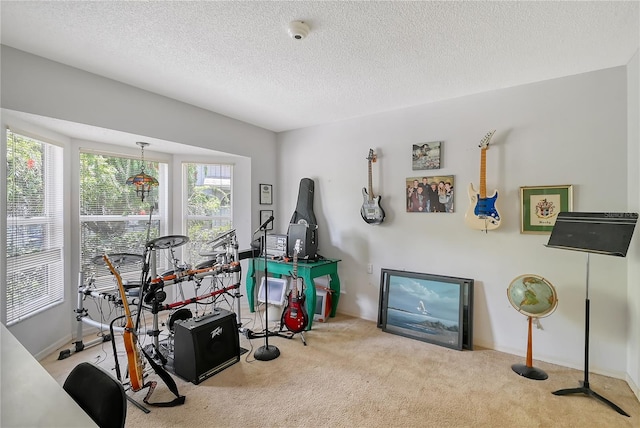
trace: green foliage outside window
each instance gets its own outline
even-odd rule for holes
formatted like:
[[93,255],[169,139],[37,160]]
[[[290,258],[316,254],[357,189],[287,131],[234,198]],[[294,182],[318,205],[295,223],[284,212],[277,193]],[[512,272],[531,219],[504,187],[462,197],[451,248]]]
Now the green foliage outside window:
[[[106,274],[106,268],[93,266],[92,259],[100,254],[124,253],[143,254],[147,238],[147,228],[151,205],[157,198],[148,198],[143,202],[136,194],[134,186],[124,184],[128,177],[140,172],[142,166],[141,161],[129,158],[88,153],[81,153],[80,158],[80,204],[81,226],[81,250],[82,272],[97,271],[101,274]],[[157,177],[159,173],[159,162],[145,162],[145,171],[149,174]],[[159,237],[160,220],[152,220],[149,239]],[[126,266],[120,270],[139,269],[135,266]]]
[[211,257],[205,256],[200,256],[200,252],[208,252],[207,244],[220,234],[232,228],[231,212],[231,166],[218,164],[212,165],[190,163],[185,165],[187,185],[187,234],[190,239],[185,258],[190,263],[194,265]]

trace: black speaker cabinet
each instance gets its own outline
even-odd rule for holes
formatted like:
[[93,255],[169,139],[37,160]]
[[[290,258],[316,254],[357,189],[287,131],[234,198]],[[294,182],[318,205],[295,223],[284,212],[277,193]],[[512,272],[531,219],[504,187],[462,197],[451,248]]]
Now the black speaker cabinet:
[[239,337],[236,318],[234,313],[224,309],[216,309],[213,314],[198,318],[194,318],[182,321],[176,321],[174,328],[174,368],[175,374],[195,384],[199,383],[240,360],[240,354]]

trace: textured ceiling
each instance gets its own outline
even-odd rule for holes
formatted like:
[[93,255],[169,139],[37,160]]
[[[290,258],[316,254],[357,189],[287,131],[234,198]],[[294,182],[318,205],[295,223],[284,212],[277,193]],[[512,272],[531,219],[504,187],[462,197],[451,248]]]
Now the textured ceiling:
[[[639,47],[639,2],[474,2],[260,1],[197,1],[193,2],[109,1],[1,1],[1,43],[275,131],[295,129],[445,99],[626,64]],[[304,20],[312,29],[304,40],[295,40],[286,33],[291,20]]]

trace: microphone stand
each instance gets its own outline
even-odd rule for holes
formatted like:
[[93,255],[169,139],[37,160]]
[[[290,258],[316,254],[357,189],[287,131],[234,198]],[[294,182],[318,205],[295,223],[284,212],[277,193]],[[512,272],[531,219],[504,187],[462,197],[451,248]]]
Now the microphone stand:
[[260,338],[265,337],[265,345],[257,349],[254,353],[255,360],[269,361],[277,358],[280,354],[279,348],[269,344],[268,339],[269,336],[276,336],[290,339],[294,336],[269,331],[268,318],[268,298],[269,294],[268,291],[269,287],[267,261],[267,253],[266,249],[267,235],[267,226],[275,218],[271,215],[254,233],[255,236],[261,229],[263,232],[263,242],[262,246],[264,253],[264,267],[265,289],[265,321],[266,327],[263,332],[257,334],[247,329],[244,333],[248,339]]
[[[267,240],[267,225],[269,221],[268,221],[260,227],[263,231],[263,242],[264,264],[265,292],[265,322],[266,326],[264,335],[265,341],[264,345],[255,350],[254,354],[255,360],[269,361],[279,357],[280,353],[279,349],[273,345],[269,345],[268,339],[270,335],[268,321],[268,300],[269,292],[268,294],[269,283],[268,279],[267,258],[266,244]],[[254,337],[258,337],[261,335],[254,335]],[[274,219],[271,216],[271,221]]]

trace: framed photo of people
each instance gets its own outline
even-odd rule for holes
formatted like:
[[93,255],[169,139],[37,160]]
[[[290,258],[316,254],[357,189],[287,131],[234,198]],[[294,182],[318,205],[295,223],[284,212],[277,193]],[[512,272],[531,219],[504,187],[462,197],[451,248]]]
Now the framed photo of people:
[[550,234],[555,224],[559,212],[573,210],[573,192],[572,185],[553,185],[549,186],[524,186],[520,187],[521,211],[521,233],[528,234]]
[[411,177],[407,178],[405,184],[406,206],[406,212],[427,213],[435,213],[439,212],[446,213],[454,213],[454,175],[439,175],[437,176],[431,176]]

